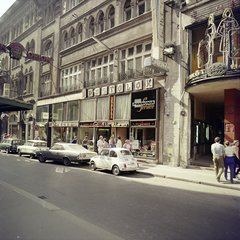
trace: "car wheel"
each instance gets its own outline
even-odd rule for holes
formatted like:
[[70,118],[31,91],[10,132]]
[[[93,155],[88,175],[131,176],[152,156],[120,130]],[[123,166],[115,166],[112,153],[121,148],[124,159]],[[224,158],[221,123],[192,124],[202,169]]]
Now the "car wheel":
[[21,156],[22,154],[20,150],[18,150],[18,155]]
[[46,161],[42,155],[40,155],[39,154],[38,159],[40,163],[44,163]]
[[96,169],[95,161],[94,163],[93,160],[90,164],[90,169],[93,171],[97,170]]
[[116,176],[120,174],[120,170],[118,166],[116,165],[114,165],[112,169],[112,173]]
[[71,164],[70,160],[69,159],[65,157],[63,160],[63,164],[66,166],[70,166]]
[[34,154],[30,154],[30,159],[33,159],[34,158]]

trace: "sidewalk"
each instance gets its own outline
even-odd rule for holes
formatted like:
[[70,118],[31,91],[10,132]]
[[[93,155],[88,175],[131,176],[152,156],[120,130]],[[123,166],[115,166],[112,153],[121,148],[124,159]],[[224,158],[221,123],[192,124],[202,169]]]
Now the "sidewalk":
[[228,181],[226,181],[224,177],[224,172],[222,175],[220,181],[220,183],[216,181],[214,168],[206,167],[192,166],[188,166],[188,168],[177,167],[173,167],[166,165],[149,164],[147,163],[139,162],[140,167],[138,171],[139,172],[143,174],[146,174],[151,175],[156,177],[165,178],[181,181],[184,181],[193,183],[206,185],[225,188],[237,190],[240,190],[240,175],[239,173],[238,178],[236,178],[235,177],[233,185],[230,181],[230,172],[228,172]]

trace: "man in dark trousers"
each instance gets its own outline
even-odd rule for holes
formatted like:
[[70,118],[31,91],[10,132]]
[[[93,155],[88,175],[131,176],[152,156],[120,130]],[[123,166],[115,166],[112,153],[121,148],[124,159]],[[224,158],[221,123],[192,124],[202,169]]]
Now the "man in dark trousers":
[[215,139],[215,143],[211,145],[211,151],[213,155],[213,160],[215,171],[217,181],[220,182],[220,178],[224,170],[224,163],[223,156],[225,152],[224,150],[224,146],[221,144],[220,143],[221,141],[220,137],[216,137]]

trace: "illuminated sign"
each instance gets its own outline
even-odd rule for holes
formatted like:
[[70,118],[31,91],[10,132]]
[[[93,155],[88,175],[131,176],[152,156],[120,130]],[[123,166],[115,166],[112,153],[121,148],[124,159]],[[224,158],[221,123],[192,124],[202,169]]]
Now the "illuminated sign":
[[29,51],[28,53],[23,46],[19,43],[17,42],[13,42],[8,45],[7,46],[3,44],[0,43],[0,52],[5,52],[7,53],[9,51],[10,58],[18,60],[20,60],[24,52],[26,58],[31,59],[48,63],[50,63],[51,59],[51,58],[41,55],[36,54]]
[[131,110],[131,119],[155,119],[156,117],[156,90],[147,90],[149,91],[138,92],[132,93]]

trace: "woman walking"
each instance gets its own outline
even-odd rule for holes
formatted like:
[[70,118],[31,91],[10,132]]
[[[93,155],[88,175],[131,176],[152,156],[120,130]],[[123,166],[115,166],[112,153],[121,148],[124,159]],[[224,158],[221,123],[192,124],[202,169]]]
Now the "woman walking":
[[235,163],[234,160],[234,155],[236,155],[236,153],[234,149],[235,148],[230,147],[229,141],[225,141],[225,156],[224,160],[225,172],[224,171],[225,178],[227,181],[227,176],[228,166],[230,169],[230,179],[231,183],[233,183],[233,179],[235,174],[234,171],[234,167]]

